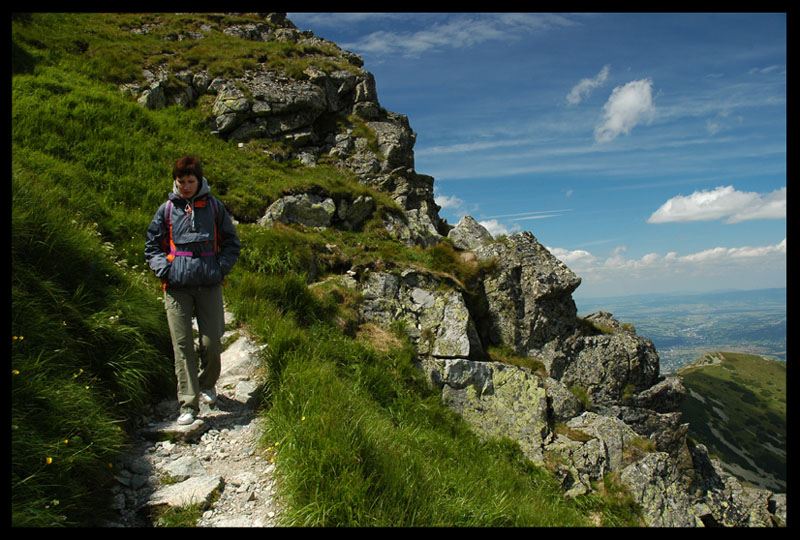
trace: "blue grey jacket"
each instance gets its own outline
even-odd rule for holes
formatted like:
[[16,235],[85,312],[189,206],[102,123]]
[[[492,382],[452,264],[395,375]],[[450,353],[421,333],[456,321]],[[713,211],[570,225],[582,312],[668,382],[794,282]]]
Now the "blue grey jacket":
[[[147,230],[145,244],[145,259],[155,274],[167,286],[206,286],[221,283],[226,275],[231,271],[240,254],[240,242],[229,213],[219,199],[212,199],[207,179],[203,178],[197,193],[191,200],[182,199],[174,186],[168,200],[160,206]],[[172,238],[174,249],[170,244],[170,220],[172,227]],[[166,215],[166,208],[170,208],[169,221]]]

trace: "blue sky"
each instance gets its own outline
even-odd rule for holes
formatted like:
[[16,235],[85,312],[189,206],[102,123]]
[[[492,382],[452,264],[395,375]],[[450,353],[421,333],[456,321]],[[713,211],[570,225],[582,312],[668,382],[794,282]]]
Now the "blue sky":
[[786,279],[786,14],[484,13],[288,13],[294,24],[361,56],[376,80],[379,101],[384,108],[407,116],[416,135],[415,158],[416,172],[433,176],[440,215],[453,225],[468,213],[496,235],[527,230],[583,279],[574,298],[650,293],[785,287]]

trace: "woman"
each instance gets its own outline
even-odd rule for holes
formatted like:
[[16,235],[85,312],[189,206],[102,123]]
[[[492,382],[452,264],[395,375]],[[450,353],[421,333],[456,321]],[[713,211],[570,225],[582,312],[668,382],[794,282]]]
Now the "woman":
[[[163,284],[165,307],[172,340],[180,415],[177,423],[184,425],[193,423],[198,412],[200,400],[212,405],[216,400],[215,386],[220,374],[221,337],[224,332],[224,317],[222,287],[224,278],[232,269],[240,254],[240,242],[231,218],[223,204],[209,194],[209,187],[200,163],[195,157],[187,156],[178,160],[173,167],[174,186],[167,201],[159,207],[147,231],[145,246],[145,257],[149,265]],[[200,341],[195,355],[192,320],[196,315]]]

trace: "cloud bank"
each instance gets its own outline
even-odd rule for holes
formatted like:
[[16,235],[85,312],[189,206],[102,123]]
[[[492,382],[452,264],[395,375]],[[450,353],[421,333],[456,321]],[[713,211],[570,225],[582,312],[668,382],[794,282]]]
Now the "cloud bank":
[[677,196],[668,200],[649,217],[648,223],[685,222],[724,219],[724,223],[737,223],[748,220],[761,219],[780,219],[786,217],[786,186],[767,194],[738,191],[732,186],[720,186],[712,190],[696,191],[687,196]]
[[603,122],[595,128],[595,140],[600,143],[610,142],[621,134],[629,134],[634,127],[644,122],[651,122],[655,114],[655,107],[652,94],[652,81],[647,78],[629,82],[623,86],[616,87],[603,108]]
[[710,289],[728,287],[747,289],[763,286],[785,286],[786,264],[786,238],[775,245],[734,247],[717,247],[685,255],[670,252],[664,255],[657,253],[648,253],[639,258],[630,258],[625,255],[625,247],[619,247],[608,257],[598,257],[585,250],[570,250],[548,247],[549,251],[583,279],[581,292],[601,296],[682,290],[689,286]]

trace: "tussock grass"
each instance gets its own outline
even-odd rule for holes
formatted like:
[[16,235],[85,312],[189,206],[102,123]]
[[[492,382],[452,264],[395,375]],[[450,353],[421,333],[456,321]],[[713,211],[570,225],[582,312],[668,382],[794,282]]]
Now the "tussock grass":
[[125,443],[125,423],[141,405],[170,388],[169,337],[164,328],[163,310],[151,288],[135,273],[117,266],[92,227],[80,223],[48,197],[47,189],[39,190],[36,181],[23,174],[12,179],[12,401],[11,424],[12,448],[12,518],[15,525],[46,526],[86,523],[103,514],[109,482],[113,479],[113,461]]

